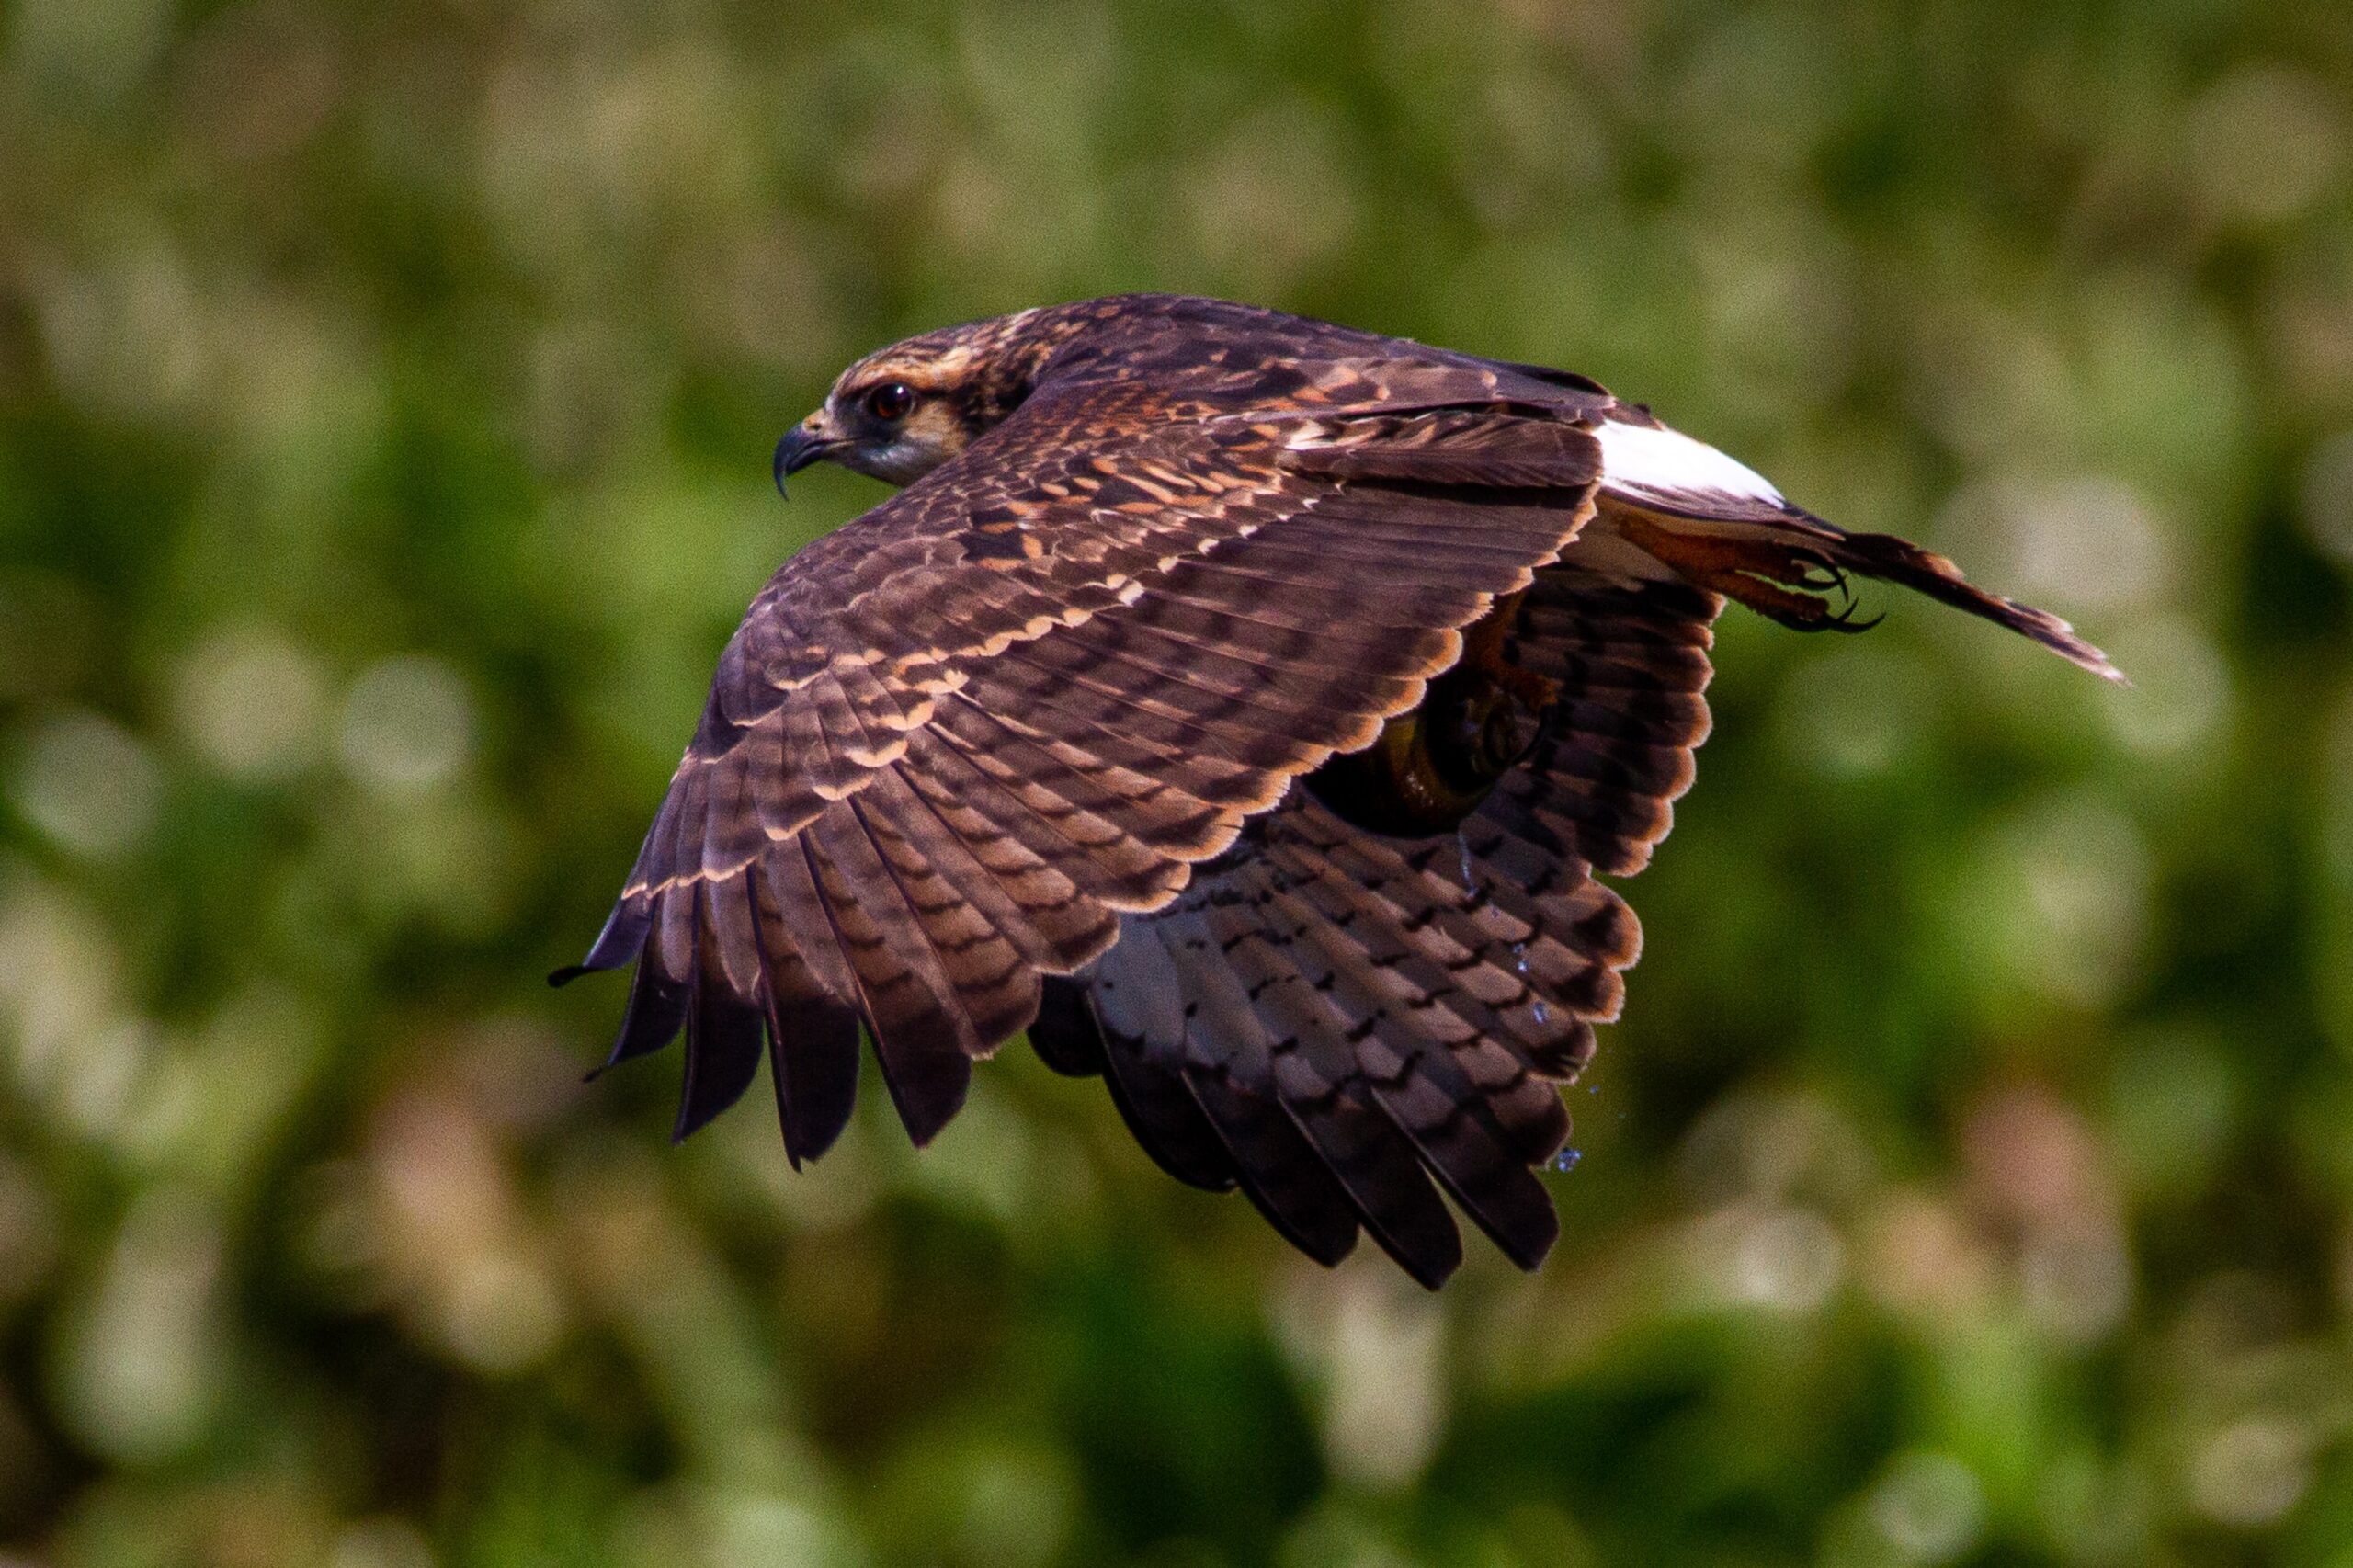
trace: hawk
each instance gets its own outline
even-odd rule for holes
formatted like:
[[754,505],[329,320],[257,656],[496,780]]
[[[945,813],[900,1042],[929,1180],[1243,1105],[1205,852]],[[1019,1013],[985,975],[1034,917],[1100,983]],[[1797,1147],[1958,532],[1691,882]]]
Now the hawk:
[[1538,1170],[1569,1136],[1563,1096],[1619,1008],[1641,929],[1607,877],[1644,868],[1708,731],[1711,625],[1727,597],[1795,629],[1856,631],[1850,577],[1889,580],[1998,623],[2112,679],[2108,659],[2055,617],[1972,587],[1950,562],[1897,537],[1844,532],[1790,503],[1757,473],[1583,378],[1213,300],[1140,294],[1040,309],[919,335],[860,359],[775,450],[776,479],[824,459],[904,488],[787,562],[752,602],[613,913],[577,972],[637,965],[610,1066],[687,1036],[680,1139],[739,1098],[767,1055],[788,1159],[823,1154],[851,1115],[863,1029],[906,1133],[926,1144],[964,1103],[972,1064],[1022,1031],[1054,1070],[1100,1077],[1142,1148],[1182,1182],[1243,1193],[1291,1244],[1329,1266],[1367,1233],[1417,1281],[1435,1289],[1462,1258],[1446,1196],[1523,1269],[1542,1260],[1559,1226]]

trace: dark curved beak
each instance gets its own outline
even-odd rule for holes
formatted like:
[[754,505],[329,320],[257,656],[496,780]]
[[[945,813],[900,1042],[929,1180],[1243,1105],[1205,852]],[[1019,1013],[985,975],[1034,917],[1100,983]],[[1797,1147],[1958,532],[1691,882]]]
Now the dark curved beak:
[[773,466],[774,480],[779,495],[785,494],[785,481],[787,476],[824,458],[829,451],[843,443],[819,434],[807,424],[795,426],[781,438],[775,449]]

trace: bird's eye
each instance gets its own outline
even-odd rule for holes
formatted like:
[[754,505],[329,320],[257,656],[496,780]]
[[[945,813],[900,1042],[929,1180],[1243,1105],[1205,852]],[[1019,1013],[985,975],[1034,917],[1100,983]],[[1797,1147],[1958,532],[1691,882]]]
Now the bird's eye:
[[894,422],[905,416],[912,409],[915,401],[915,392],[905,382],[892,381],[876,387],[866,394],[864,401],[867,411],[876,418],[887,422]]

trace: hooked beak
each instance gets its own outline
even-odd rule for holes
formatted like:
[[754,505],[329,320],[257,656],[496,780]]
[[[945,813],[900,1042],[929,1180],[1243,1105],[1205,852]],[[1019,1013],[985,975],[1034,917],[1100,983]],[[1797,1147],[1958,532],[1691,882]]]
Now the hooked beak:
[[773,470],[774,480],[779,495],[785,494],[785,481],[787,476],[822,459],[844,442],[822,434],[815,425],[816,415],[813,415],[810,419],[797,426],[781,438],[775,449]]

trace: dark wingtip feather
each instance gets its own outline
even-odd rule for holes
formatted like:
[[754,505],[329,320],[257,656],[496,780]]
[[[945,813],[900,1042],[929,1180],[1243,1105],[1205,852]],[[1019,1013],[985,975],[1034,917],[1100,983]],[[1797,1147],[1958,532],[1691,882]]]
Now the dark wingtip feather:
[[1109,1069],[1103,1076],[1117,1112],[1147,1155],[1176,1179],[1204,1191],[1232,1191],[1237,1182],[1237,1169],[1220,1136],[1202,1113],[1199,1104],[1175,1074],[1144,1059],[1133,1041],[1122,1040],[1117,1054],[1107,1054]]
[[551,986],[562,986],[585,973],[618,969],[638,955],[652,926],[654,899],[642,894],[627,895],[617,901],[588,953],[576,964],[558,969],[548,977]]
[[755,1078],[762,1050],[763,1014],[759,1008],[732,994],[716,979],[707,974],[690,1005],[687,1024],[688,1043],[679,1108],[673,1131],[673,1144],[682,1142],[741,1097]]
[[1182,1076],[1211,1126],[1226,1146],[1243,1190],[1261,1214],[1294,1247],[1325,1267],[1335,1267],[1353,1250],[1360,1234],[1355,1209],[1329,1166],[1278,1106],[1214,1072],[1187,1070]]
[[[1516,1154],[1492,1108],[1476,1097],[1479,1092],[1440,1058],[1431,1057],[1425,1066],[1437,1088],[1455,1102],[1452,1112],[1436,1119],[1384,1098],[1392,1116],[1420,1151],[1426,1167],[1477,1226],[1518,1267],[1533,1272],[1559,1237],[1559,1221],[1550,1196],[1541,1182]],[[1564,1138],[1567,1125],[1564,1112],[1559,1124]]]
[[620,1029],[605,1062],[586,1075],[591,1080],[622,1062],[658,1051],[675,1038],[686,1022],[689,994],[687,983],[661,973],[655,954],[649,949],[640,959]]
[[1477,1209],[1465,1207],[1482,1231],[1513,1264],[1527,1273],[1538,1270],[1560,1237],[1560,1225],[1557,1213],[1540,1181],[1523,1168],[1521,1173],[1535,1189],[1535,1199],[1499,1203],[1491,1199]]
[[1333,1171],[1367,1231],[1387,1255],[1425,1288],[1436,1291],[1461,1266],[1463,1253],[1459,1230],[1408,1141],[1379,1110],[1343,1097],[1315,1109],[1292,1108],[1313,1144]]
[[1033,1050],[1051,1070],[1063,1076],[1082,1077],[1100,1075],[1106,1069],[1106,1042],[1081,983],[1066,977],[1048,976],[1041,981],[1039,1013],[1027,1032]]
[[[768,1040],[771,1078],[781,1135],[789,1162],[795,1170],[826,1152],[838,1138],[854,1110],[858,1074],[859,1023],[856,1011],[826,994],[785,920],[771,866],[747,878],[746,888],[753,919]],[[802,864],[796,860],[779,863],[787,868]]]
[[1459,1268],[1463,1259],[1460,1238],[1449,1223],[1449,1233],[1454,1238],[1451,1247],[1420,1246],[1411,1249],[1384,1245],[1383,1250],[1422,1288],[1434,1293],[1439,1290]]
[[772,990],[769,1013],[770,1062],[781,1132],[789,1160],[794,1168],[824,1153],[839,1137],[854,1111],[858,1075],[859,1024],[855,1011],[818,1000],[775,996]]
[[927,1146],[963,1107],[969,1095],[972,1059],[952,1045],[938,1048],[877,1050],[886,1087],[911,1142],[918,1148]]

